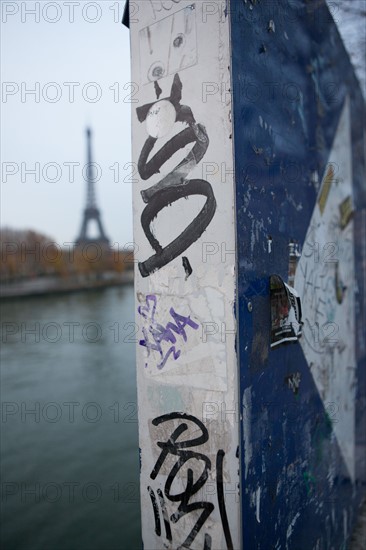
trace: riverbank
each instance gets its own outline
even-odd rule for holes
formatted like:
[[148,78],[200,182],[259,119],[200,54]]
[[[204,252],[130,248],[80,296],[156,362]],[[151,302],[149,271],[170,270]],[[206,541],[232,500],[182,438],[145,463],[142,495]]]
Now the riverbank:
[[67,293],[103,288],[112,287],[128,284],[132,284],[134,279],[133,270],[127,270],[118,274],[111,272],[102,273],[101,276],[93,278],[79,277],[70,278],[52,277],[39,277],[12,283],[0,284],[0,300],[24,297],[43,296],[47,295]]

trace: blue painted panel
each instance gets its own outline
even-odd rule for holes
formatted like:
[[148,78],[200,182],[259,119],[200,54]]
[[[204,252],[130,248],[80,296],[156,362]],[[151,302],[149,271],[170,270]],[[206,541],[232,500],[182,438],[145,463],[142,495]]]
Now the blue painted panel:
[[[243,549],[292,548],[296,550],[344,548],[353,526],[361,497],[365,490],[365,370],[366,366],[364,309],[365,303],[365,219],[366,197],[365,182],[364,103],[358,83],[334,22],[323,1],[237,1],[229,3],[232,39],[232,64],[238,258],[238,346],[240,365],[240,391],[243,420],[241,456],[241,489],[243,524]],[[286,283],[289,277],[289,241],[294,241],[302,249],[319,193],[319,185],[326,174],[332,147],[348,100],[350,107],[353,182],[355,253],[355,283],[347,281],[348,291],[355,288],[355,334],[340,335],[355,347],[356,391],[354,448],[354,476],[350,472],[337,429],[346,411],[334,400],[325,399],[314,379],[312,369],[299,342],[270,348],[270,317],[269,276],[278,273]],[[352,395],[350,387],[343,391]]]

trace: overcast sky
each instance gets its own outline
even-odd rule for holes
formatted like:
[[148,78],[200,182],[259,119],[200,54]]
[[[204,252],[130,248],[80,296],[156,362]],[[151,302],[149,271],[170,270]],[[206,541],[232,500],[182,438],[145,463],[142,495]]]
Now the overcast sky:
[[[79,6],[74,2],[74,14],[66,2],[49,3],[47,10],[42,13],[42,8],[48,3],[40,1],[40,19],[37,23],[34,16],[25,11],[35,7],[35,2],[2,2],[1,74],[3,83],[1,135],[2,187],[1,227],[32,228],[48,235],[60,243],[74,241],[80,229],[82,212],[85,205],[86,185],[82,172],[86,162],[85,126],[90,125],[93,131],[93,144],[94,160],[100,166],[102,174],[96,185],[97,199],[107,235],[122,245],[132,240],[132,220],[131,183],[125,182],[132,168],[126,165],[131,159],[130,138],[130,94],[133,90],[129,84],[130,70],[129,31],[121,24],[124,2],[98,1],[98,10],[88,2],[79,1]],[[27,169],[34,169],[39,162],[40,176],[38,183],[34,174],[25,173]],[[40,91],[39,96],[24,93],[38,86]],[[74,182],[71,176],[72,167],[64,163],[81,163],[75,167]],[[9,12],[18,9],[13,15],[4,14],[5,3]],[[79,83],[79,87],[66,83]],[[94,102],[97,95],[102,97]]]
[[[93,131],[94,160],[100,166],[101,176],[96,185],[97,198],[106,232],[112,242],[118,242],[121,246],[132,241],[132,211],[131,184],[128,180],[131,173],[130,126],[131,95],[135,88],[130,83],[129,31],[120,24],[125,1],[107,0],[96,2],[78,0],[78,2],[36,2],[30,1],[2,2],[1,75],[3,83],[1,110],[2,120],[1,125],[2,199],[1,226],[23,229],[32,228],[48,235],[60,243],[74,241],[79,233],[86,194],[86,185],[82,171],[86,161],[85,127],[89,124]],[[364,0],[353,0],[340,3],[330,2],[332,12],[342,31],[365,89],[365,64],[364,57],[365,33]],[[35,168],[39,162],[39,177],[26,172]],[[28,12],[38,4],[40,12],[35,15]],[[71,163],[80,163],[74,169],[73,179]],[[27,94],[27,90],[36,90],[37,95]]]

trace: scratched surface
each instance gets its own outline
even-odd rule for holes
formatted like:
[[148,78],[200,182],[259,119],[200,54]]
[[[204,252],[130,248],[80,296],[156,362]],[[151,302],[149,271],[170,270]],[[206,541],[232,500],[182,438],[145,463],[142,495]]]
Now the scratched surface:
[[[365,278],[365,178],[364,105],[358,84],[335,26],[323,2],[264,1],[231,2],[231,23],[237,226],[239,351],[241,372],[240,393],[242,414],[241,487],[244,548],[309,549],[346,548],[365,485]],[[303,336],[296,342],[270,349],[269,276],[275,273],[300,293],[303,307]]]
[[[139,326],[137,362],[141,459],[142,544],[149,550],[180,547],[196,549],[238,548],[240,544],[239,527],[239,498],[238,415],[234,413],[238,398],[237,360],[235,350],[235,253],[233,159],[230,111],[230,94],[224,103],[219,96],[209,103],[202,92],[204,83],[230,83],[229,61],[229,26],[228,19],[206,18],[202,1],[171,0],[155,1],[142,0],[130,4],[130,21],[132,64],[132,80],[138,87],[137,102],[132,106],[133,158],[138,173],[133,192],[135,257],[136,320]],[[223,163],[227,170],[224,180],[215,163]],[[225,2],[218,1],[219,10],[224,10]]]

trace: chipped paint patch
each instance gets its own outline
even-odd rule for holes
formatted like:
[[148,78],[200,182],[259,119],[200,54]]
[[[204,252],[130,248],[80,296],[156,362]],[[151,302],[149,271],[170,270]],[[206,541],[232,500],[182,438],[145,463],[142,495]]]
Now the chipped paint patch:
[[267,32],[271,32],[275,33],[275,22],[272,20],[270,20],[268,24]]
[[297,395],[299,390],[301,379],[301,374],[300,372],[296,372],[292,374],[291,374],[285,378],[285,382],[289,389],[292,390],[295,395]]
[[300,514],[298,511],[296,514],[289,525],[287,529],[287,531],[286,535],[287,541],[292,535],[293,529],[295,525],[296,522],[300,516]]
[[243,399],[243,428],[244,450],[245,473],[245,477],[247,477],[252,456],[253,448],[252,450],[251,431],[251,411],[252,407],[251,400],[251,388],[246,388],[244,392]]
[[259,524],[260,522],[260,504],[261,492],[261,488],[260,485],[257,489],[256,494],[256,519]]
[[269,236],[267,241],[268,247],[268,253],[270,254],[272,251],[272,238],[273,237]]

